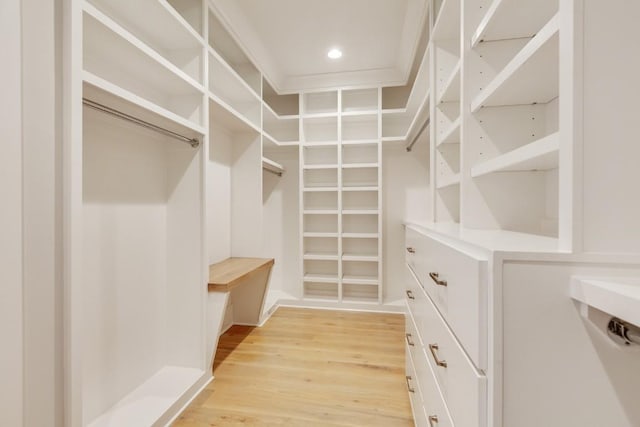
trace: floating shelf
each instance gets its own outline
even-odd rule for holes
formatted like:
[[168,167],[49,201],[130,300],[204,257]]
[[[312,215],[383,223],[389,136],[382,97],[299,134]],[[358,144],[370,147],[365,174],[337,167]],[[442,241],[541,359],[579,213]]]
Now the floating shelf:
[[262,168],[277,174],[280,175],[285,172],[285,168],[283,166],[276,162],[265,157],[262,157]]
[[[548,22],[558,9],[557,2],[550,1],[534,2],[527,0],[494,0],[489,7],[486,14],[476,30],[472,38],[472,47],[483,41],[505,40],[510,39],[532,37]],[[513,19],[516,15],[519,19]]]
[[471,105],[471,112],[477,112],[481,107],[546,103],[558,96],[559,86],[559,71],[558,67],[559,45],[559,18],[557,14],[544,26],[537,35],[526,44],[523,48],[487,86],[473,101]]
[[572,298],[585,304],[612,315],[640,327],[640,278],[636,279],[614,278],[591,278],[573,277],[571,281],[570,293]]
[[477,165],[471,169],[471,177],[479,177],[491,173],[497,172],[547,170],[558,168],[559,142],[559,136],[557,132],[541,139]]

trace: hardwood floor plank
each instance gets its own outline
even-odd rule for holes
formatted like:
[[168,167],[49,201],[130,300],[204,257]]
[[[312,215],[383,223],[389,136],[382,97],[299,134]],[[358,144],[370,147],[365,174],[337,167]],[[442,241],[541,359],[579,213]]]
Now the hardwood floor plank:
[[279,308],[262,328],[234,326],[221,337],[214,364],[214,380],[179,417],[173,426],[186,427],[225,426],[414,426],[404,376],[404,318],[401,314],[368,313],[288,308]]

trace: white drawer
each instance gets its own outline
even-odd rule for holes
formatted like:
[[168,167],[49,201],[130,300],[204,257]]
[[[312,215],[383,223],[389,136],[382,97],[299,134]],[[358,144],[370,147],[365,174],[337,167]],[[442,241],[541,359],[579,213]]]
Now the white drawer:
[[428,297],[415,277],[413,270],[407,265],[405,271],[405,279],[406,289],[405,289],[407,305],[409,310],[409,315],[415,323],[416,331],[411,333],[415,336],[414,342],[419,342],[421,346],[425,343],[422,338],[424,335],[424,329],[425,318],[427,311],[427,301]]
[[453,427],[454,425],[450,414],[437,383],[434,374],[431,370],[430,364],[426,363],[426,368],[429,372],[429,376],[427,380],[420,382],[426,415],[427,425],[430,427]]
[[457,250],[437,240],[407,228],[406,237],[411,240],[415,250],[413,262],[415,274],[473,361],[479,369],[487,369],[487,284],[488,280],[487,261]]
[[410,351],[406,350],[406,361],[405,365],[407,385],[409,395],[416,427],[428,427],[428,423],[421,392],[416,379],[416,375],[413,360]]
[[472,362],[467,356],[431,300],[428,297],[425,306],[426,310],[422,318],[423,339],[426,356],[431,369],[438,381],[439,386],[454,423],[458,427],[486,427],[487,387],[486,377],[478,372]]

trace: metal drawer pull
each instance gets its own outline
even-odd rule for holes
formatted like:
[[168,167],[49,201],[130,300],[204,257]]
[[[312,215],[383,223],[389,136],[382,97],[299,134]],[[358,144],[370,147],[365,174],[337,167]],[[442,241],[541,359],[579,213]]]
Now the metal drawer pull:
[[447,281],[445,280],[440,280],[439,277],[439,273],[434,272],[430,272],[429,275],[430,277],[437,285],[442,286],[447,286]]
[[407,290],[406,293],[407,297],[410,299],[414,300],[415,298],[411,290]]
[[432,427],[433,427],[438,424],[438,417],[437,415],[433,415],[428,417],[429,425]]
[[429,348],[432,355],[437,365],[446,368],[448,363],[444,360],[440,360],[437,355],[436,352],[439,348],[438,344],[429,344]]
[[405,335],[407,343],[410,346],[414,346],[414,342],[409,338],[412,338],[412,335],[410,333],[406,333]]
[[410,393],[415,393],[415,389],[411,387],[410,382],[412,379],[412,377],[410,376],[405,376],[406,380],[407,388]]
[[414,254],[416,252],[414,248],[412,247],[408,247],[406,248],[407,252],[408,252],[412,254]]

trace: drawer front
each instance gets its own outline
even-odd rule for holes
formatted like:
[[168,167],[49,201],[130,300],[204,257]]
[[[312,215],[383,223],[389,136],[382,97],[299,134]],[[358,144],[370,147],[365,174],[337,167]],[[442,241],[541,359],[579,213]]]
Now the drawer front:
[[425,403],[425,408],[427,424],[430,427],[453,427],[453,422],[437,383],[437,381],[429,363],[425,364],[429,374],[428,380],[420,381],[422,387],[423,399]]
[[421,318],[423,322],[422,329],[425,354],[431,370],[436,378],[441,391],[454,423],[458,427],[486,427],[487,385],[486,377],[478,372],[473,363],[467,356],[431,300],[427,297],[425,314]]
[[421,235],[415,231],[409,228],[406,228],[405,233],[405,261],[412,269],[416,270],[416,252],[419,252],[418,247],[421,239]]
[[408,228],[407,236],[415,241],[414,266],[414,271],[419,281],[464,347],[472,360],[479,369],[487,369],[487,284],[488,278],[487,261],[470,256],[434,239],[416,232]]
[[420,345],[424,344],[424,340],[422,338],[424,334],[423,326],[425,322],[425,317],[427,313],[427,295],[417,280],[414,273],[409,266],[406,266],[405,273],[405,285],[406,283],[405,291],[407,304],[409,313],[407,317],[414,322],[415,331],[411,332],[415,338],[413,342],[420,342]]
[[409,349],[406,349],[406,374],[407,386],[414,419],[415,427],[428,427],[427,418],[423,402],[422,394],[416,379],[416,375],[413,361]]

